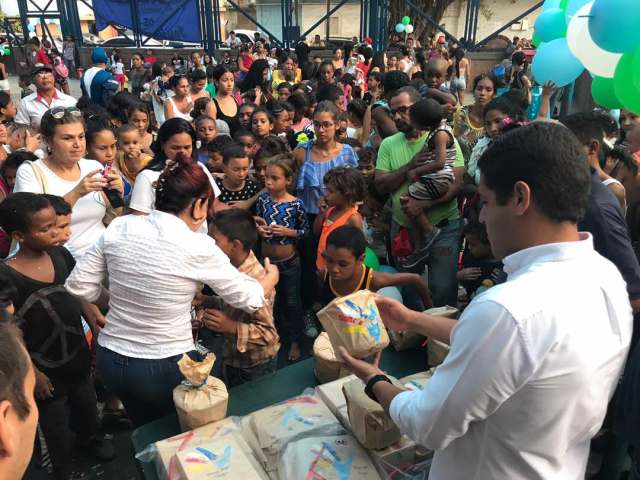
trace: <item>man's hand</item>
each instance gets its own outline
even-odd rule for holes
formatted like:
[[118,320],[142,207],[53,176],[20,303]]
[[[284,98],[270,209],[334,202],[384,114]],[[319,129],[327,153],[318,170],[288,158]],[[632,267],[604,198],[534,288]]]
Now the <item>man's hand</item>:
[[396,331],[404,331],[411,330],[411,326],[410,323],[413,312],[398,301],[381,295],[375,295],[375,300],[383,322],[387,328]]
[[385,374],[378,367],[381,355],[381,351],[376,354],[372,363],[357,359],[351,356],[344,347],[340,346],[338,351],[341,361],[359,378],[366,384],[370,378],[376,375]]
[[480,277],[482,272],[481,268],[477,267],[467,267],[469,268],[464,268],[457,272],[457,279],[463,281],[471,281],[476,280]]
[[406,202],[402,203],[402,209],[407,216],[411,217],[415,217],[421,215],[425,209],[431,208],[432,204],[429,200],[419,200],[409,197]]
[[49,378],[43,373],[34,367],[36,380],[35,383],[35,390],[34,392],[37,399],[42,400],[48,399],[53,397],[54,388]]
[[203,320],[206,328],[222,333],[234,334],[236,331],[236,324],[237,322],[231,319],[225,314],[222,311],[214,309],[205,309]]

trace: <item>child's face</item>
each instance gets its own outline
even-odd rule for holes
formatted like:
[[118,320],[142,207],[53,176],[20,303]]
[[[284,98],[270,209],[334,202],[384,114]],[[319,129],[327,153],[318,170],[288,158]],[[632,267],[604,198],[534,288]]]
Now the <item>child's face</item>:
[[254,109],[250,107],[241,107],[239,111],[239,119],[240,123],[244,129],[251,130],[251,117],[253,113]]
[[224,171],[225,175],[230,182],[231,183],[237,186],[243,186],[248,176],[250,162],[248,157],[243,157],[241,158],[231,158],[228,163],[224,167]]
[[273,129],[273,126],[268,117],[265,113],[260,112],[252,116],[251,120],[253,133],[259,138],[264,138],[270,134]]
[[247,157],[252,158],[255,152],[255,137],[247,135],[243,136],[237,138],[238,143],[243,146]]
[[5,181],[5,182],[9,188],[9,191],[12,191],[15,185],[15,180],[17,172],[17,169],[13,168],[5,168],[3,173],[3,177]]
[[334,186],[330,184],[325,184],[325,192],[324,199],[328,206],[332,207],[346,205],[347,201],[343,195],[343,194],[337,191]]
[[446,78],[446,71],[444,68],[440,68],[433,66],[429,66],[427,70],[426,77],[426,82],[429,88],[439,89],[444,82]]
[[273,132],[277,134],[285,132],[290,129],[292,124],[290,116],[288,111],[283,111],[275,115],[275,123],[273,128]]
[[[116,146],[117,144],[116,139],[112,131],[108,130],[103,130],[95,135],[94,140],[91,146],[88,150],[89,156],[104,165],[108,163],[112,163],[115,159],[116,155]],[[133,133],[138,136],[137,132],[131,132]]]
[[484,124],[485,128],[485,132],[492,140],[498,137],[501,131],[502,123],[507,116],[506,114],[498,110],[489,110],[485,115],[485,120]]
[[253,165],[256,178],[257,181],[264,185],[266,184],[266,177],[267,163],[266,159],[262,158],[254,158]]
[[13,101],[11,99],[4,109],[0,110],[0,113],[4,115],[5,119],[13,120],[17,113],[17,109]]
[[217,152],[209,152],[209,158],[207,163],[207,167],[211,173],[221,173],[224,171],[223,166],[223,157],[221,153]]
[[364,161],[358,161],[358,169],[363,175],[366,181],[368,182],[372,180],[374,176],[375,172],[375,164],[367,159],[362,160]]
[[216,87],[220,93],[223,93],[228,95],[232,93],[234,88],[234,77],[233,73],[229,72],[225,72],[220,78],[216,84]]
[[635,154],[636,152],[640,152],[640,123],[631,129],[627,134],[626,140],[630,153]]
[[467,243],[469,250],[474,257],[478,259],[488,258],[492,256],[491,246],[488,242],[484,243],[477,234],[467,234],[466,237]]
[[278,89],[278,99],[281,101],[287,101],[291,94],[291,91],[287,88],[282,88]]
[[635,126],[640,124],[640,116],[626,109],[622,109],[620,116],[620,123],[623,130],[627,133]]
[[9,141],[9,137],[7,128],[5,124],[1,123],[0,124],[0,144],[7,144]]
[[276,165],[268,165],[266,169],[264,184],[270,193],[279,193],[285,191],[290,184],[292,179],[286,177],[285,173],[282,168]]
[[338,140],[343,140],[347,138],[347,132],[348,122],[343,120],[339,122],[338,127],[336,131],[336,136]]
[[337,248],[329,243],[322,255],[326,262],[326,269],[331,280],[340,281],[346,281],[361,273],[361,267],[362,259],[359,259],[354,256],[353,252],[345,248]]
[[210,229],[210,234],[213,238],[218,246],[223,252],[227,257],[231,258],[234,250],[234,245],[232,241],[225,235],[220,232],[213,224]]
[[125,133],[120,136],[119,145],[120,149],[128,159],[136,159],[140,157],[141,153],[141,138],[139,132],[135,131],[131,131]]
[[57,228],[56,230],[57,217],[54,209],[50,206],[36,212],[31,218],[31,225],[29,230],[25,232],[14,232],[17,241],[34,250],[39,251],[43,251],[48,249],[56,244],[57,236]]
[[368,88],[371,90],[377,90],[379,87],[380,83],[377,79],[373,77],[369,77],[368,82]]
[[217,136],[217,132],[216,123],[209,120],[207,120],[199,123],[197,131],[198,138],[204,143],[208,142],[212,140]]
[[71,234],[71,227],[70,229],[71,221],[71,214],[66,215],[57,215],[56,224],[56,245],[65,245],[70,238]]
[[143,111],[135,110],[131,115],[130,119],[130,123],[134,125],[142,135],[146,134],[149,126],[149,118],[146,112],[141,112]]

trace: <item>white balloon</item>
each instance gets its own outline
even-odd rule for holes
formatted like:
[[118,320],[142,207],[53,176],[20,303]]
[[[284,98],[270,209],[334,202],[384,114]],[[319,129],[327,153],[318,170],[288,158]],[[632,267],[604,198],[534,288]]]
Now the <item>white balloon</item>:
[[616,67],[622,55],[621,53],[615,53],[604,50],[597,45],[593,40],[589,32],[588,23],[592,6],[594,2],[592,1],[581,7],[571,19],[568,25],[567,32],[567,42],[570,50],[583,64],[588,71],[598,76],[606,78],[613,78],[615,73]]
[[413,25],[409,24],[405,26],[405,31],[408,35],[409,34],[413,33],[414,29]]

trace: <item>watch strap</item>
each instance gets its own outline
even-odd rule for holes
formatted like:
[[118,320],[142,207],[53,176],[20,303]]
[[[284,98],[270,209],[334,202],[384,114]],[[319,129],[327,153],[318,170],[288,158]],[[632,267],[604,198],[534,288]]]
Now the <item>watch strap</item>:
[[365,388],[365,393],[369,398],[378,403],[379,402],[373,390],[374,385],[380,381],[384,381],[392,384],[392,381],[385,375],[380,374],[374,376],[367,381]]

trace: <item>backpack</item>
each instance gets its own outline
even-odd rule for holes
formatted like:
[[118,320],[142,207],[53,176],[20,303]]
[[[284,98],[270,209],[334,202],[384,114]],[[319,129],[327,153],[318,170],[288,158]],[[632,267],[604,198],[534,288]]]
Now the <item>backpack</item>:
[[53,61],[54,66],[53,67],[55,72],[59,77],[63,78],[67,78],[69,77],[69,73],[68,69],[66,65],[59,56],[56,56]]

